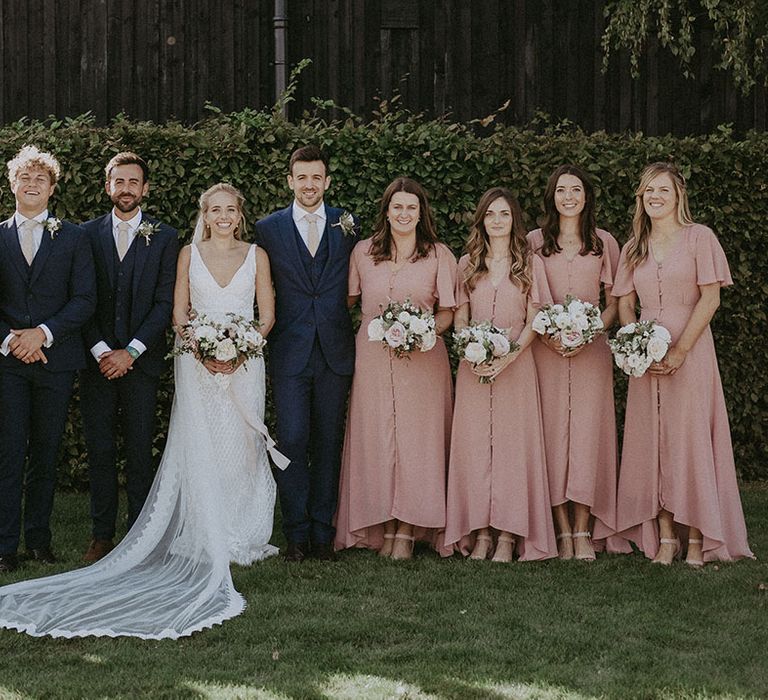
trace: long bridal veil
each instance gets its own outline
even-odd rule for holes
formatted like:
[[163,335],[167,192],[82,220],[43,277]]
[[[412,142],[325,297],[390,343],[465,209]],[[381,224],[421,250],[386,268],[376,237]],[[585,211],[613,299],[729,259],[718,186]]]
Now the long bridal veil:
[[[230,558],[244,564],[274,554],[277,550],[267,543],[271,531],[272,513],[258,526],[261,532],[238,543],[232,531],[233,511],[242,505],[242,521],[247,527],[253,504],[232,502],[248,490],[237,480],[250,479],[255,493],[265,492],[262,508],[274,503],[274,483],[266,465],[262,473],[252,467],[228,476],[215,466],[230,463],[220,450],[243,449],[243,435],[226,434],[232,427],[231,411],[237,411],[249,426],[246,447],[256,447],[266,462],[263,424],[245,392],[252,391],[251,381],[258,380],[263,388],[264,362],[250,363],[245,383],[210,376],[195,359],[186,354],[175,359],[176,387],[166,449],[156,478],[142,513],[128,535],[110,555],[90,567],[51,577],[13,584],[0,589],[0,626],[39,636],[71,637],[128,635],[148,639],[178,638],[236,616],[245,608],[244,599],[234,588],[229,569]],[[288,463],[270,444],[268,448],[282,468]],[[202,411],[200,401],[208,403]]]

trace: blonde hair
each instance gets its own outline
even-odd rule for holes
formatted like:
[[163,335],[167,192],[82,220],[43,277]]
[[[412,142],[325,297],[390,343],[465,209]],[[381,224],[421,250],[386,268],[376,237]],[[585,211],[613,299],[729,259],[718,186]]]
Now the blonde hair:
[[241,192],[230,183],[222,182],[214,185],[202,193],[199,199],[199,208],[198,223],[202,228],[201,240],[208,240],[211,236],[210,227],[205,223],[204,218],[210,206],[209,202],[212,196],[219,192],[224,192],[231,195],[236,199],[240,217],[233,233],[234,238],[238,240],[242,240],[242,233],[246,228],[247,224],[243,210],[243,206],[245,199]]
[[49,152],[40,151],[35,145],[24,145],[18,153],[7,164],[9,182],[13,185],[14,184],[20,171],[25,169],[38,168],[47,172],[53,185],[57,184],[60,174],[60,165],[56,158]]
[[644,206],[643,195],[649,183],[658,176],[665,173],[670,176],[677,198],[677,220],[680,225],[689,225],[694,223],[690,212],[685,179],[678,167],[671,162],[656,162],[647,166],[642,172],[639,185],[635,192],[635,208],[632,225],[631,236],[627,253],[627,262],[630,269],[634,268],[645,261],[649,252],[649,240],[652,224]]

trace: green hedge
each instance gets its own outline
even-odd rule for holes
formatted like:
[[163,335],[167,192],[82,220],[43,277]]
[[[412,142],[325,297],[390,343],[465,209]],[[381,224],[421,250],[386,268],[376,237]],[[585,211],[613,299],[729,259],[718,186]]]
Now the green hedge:
[[[332,188],[327,200],[356,212],[369,229],[385,184],[399,174],[411,175],[429,189],[442,237],[459,255],[464,242],[468,218],[480,194],[491,185],[505,184],[519,197],[530,226],[534,228],[547,175],[561,162],[576,162],[591,172],[598,189],[598,225],[612,232],[622,243],[626,240],[639,172],[648,161],[672,158],[681,166],[688,180],[694,218],[713,227],[727,252],[736,286],[723,293],[721,307],[713,323],[730,415],[738,469],[744,479],[768,478],[766,435],[768,364],[761,344],[768,335],[765,300],[768,296],[768,135],[753,133],[737,142],[725,126],[708,136],[681,138],[582,132],[569,123],[551,124],[541,118],[525,129],[430,121],[405,113],[382,110],[371,123],[351,117],[344,122],[329,122],[314,114],[292,124],[273,113],[246,111],[229,115],[217,114],[195,127],[138,123],[119,118],[107,127],[96,127],[88,116],[44,123],[23,121],[0,128],[0,157],[7,161],[22,144],[31,142],[53,151],[62,161],[63,175],[52,206],[57,216],[82,221],[105,212],[110,205],[103,189],[103,165],[117,150],[134,149],[148,159],[151,169],[151,188],[146,209],[190,236],[199,192],[218,180],[228,180],[245,192],[249,222],[289,203],[285,175],[290,150],[309,142],[321,143],[331,153]],[[64,486],[83,486],[86,475],[78,412],[74,411],[67,433],[61,481]],[[164,440],[172,388],[168,375],[160,402],[161,429],[156,446],[159,455]],[[2,183],[2,210],[9,216],[15,206],[6,181]],[[618,382],[619,400],[623,401],[623,382]]]

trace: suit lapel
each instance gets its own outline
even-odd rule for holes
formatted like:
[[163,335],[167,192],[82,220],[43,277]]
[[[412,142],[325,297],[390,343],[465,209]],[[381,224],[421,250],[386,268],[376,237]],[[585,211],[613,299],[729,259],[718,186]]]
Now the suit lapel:
[[331,219],[331,213],[328,207],[324,205],[326,216],[326,223],[323,236],[327,237],[328,247],[328,256],[320,277],[318,284],[322,284],[329,272],[340,241],[339,237],[342,233],[339,226],[333,226],[337,221]]
[[[151,239],[146,239],[137,233],[132,244],[136,246],[133,276],[133,295],[136,296],[140,285],[141,275],[151,247]],[[139,226],[145,221],[143,214]],[[155,223],[147,219],[147,223]]]
[[39,248],[32,262],[30,280],[30,284],[34,284],[41,272],[56,242],[48,230],[44,228]]
[[29,280],[29,268],[23,255],[19,241],[15,218],[12,217],[1,225],[3,230],[0,239],[7,252],[9,257],[24,281]]
[[98,240],[104,260],[104,265],[109,277],[110,286],[114,286],[115,279],[115,271],[114,267],[115,251],[114,239],[112,231],[112,219],[111,214],[107,214],[98,229]]

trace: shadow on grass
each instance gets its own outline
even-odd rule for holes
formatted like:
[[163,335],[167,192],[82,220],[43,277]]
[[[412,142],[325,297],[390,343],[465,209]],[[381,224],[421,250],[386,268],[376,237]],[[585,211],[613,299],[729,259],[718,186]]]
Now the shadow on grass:
[[[668,568],[652,567],[640,556],[603,556],[594,564],[558,561],[505,565],[440,558],[422,549],[412,562],[392,562],[365,551],[344,552],[335,563],[308,562],[293,566],[275,558],[251,567],[232,567],[235,584],[250,604],[243,616],[181,641],[152,642],[126,638],[63,640],[39,639],[0,630],[0,697],[39,698],[487,698],[768,697],[768,591],[759,588],[768,581],[768,487],[754,484],[743,492],[751,543],[759,559],[692,570],[679,563]],[[87,499],[81,495],[58,495],[56,532],[64,570],[76,566],[87,538]],[[30,565],[1,583],[42,574],[46,569]]]

